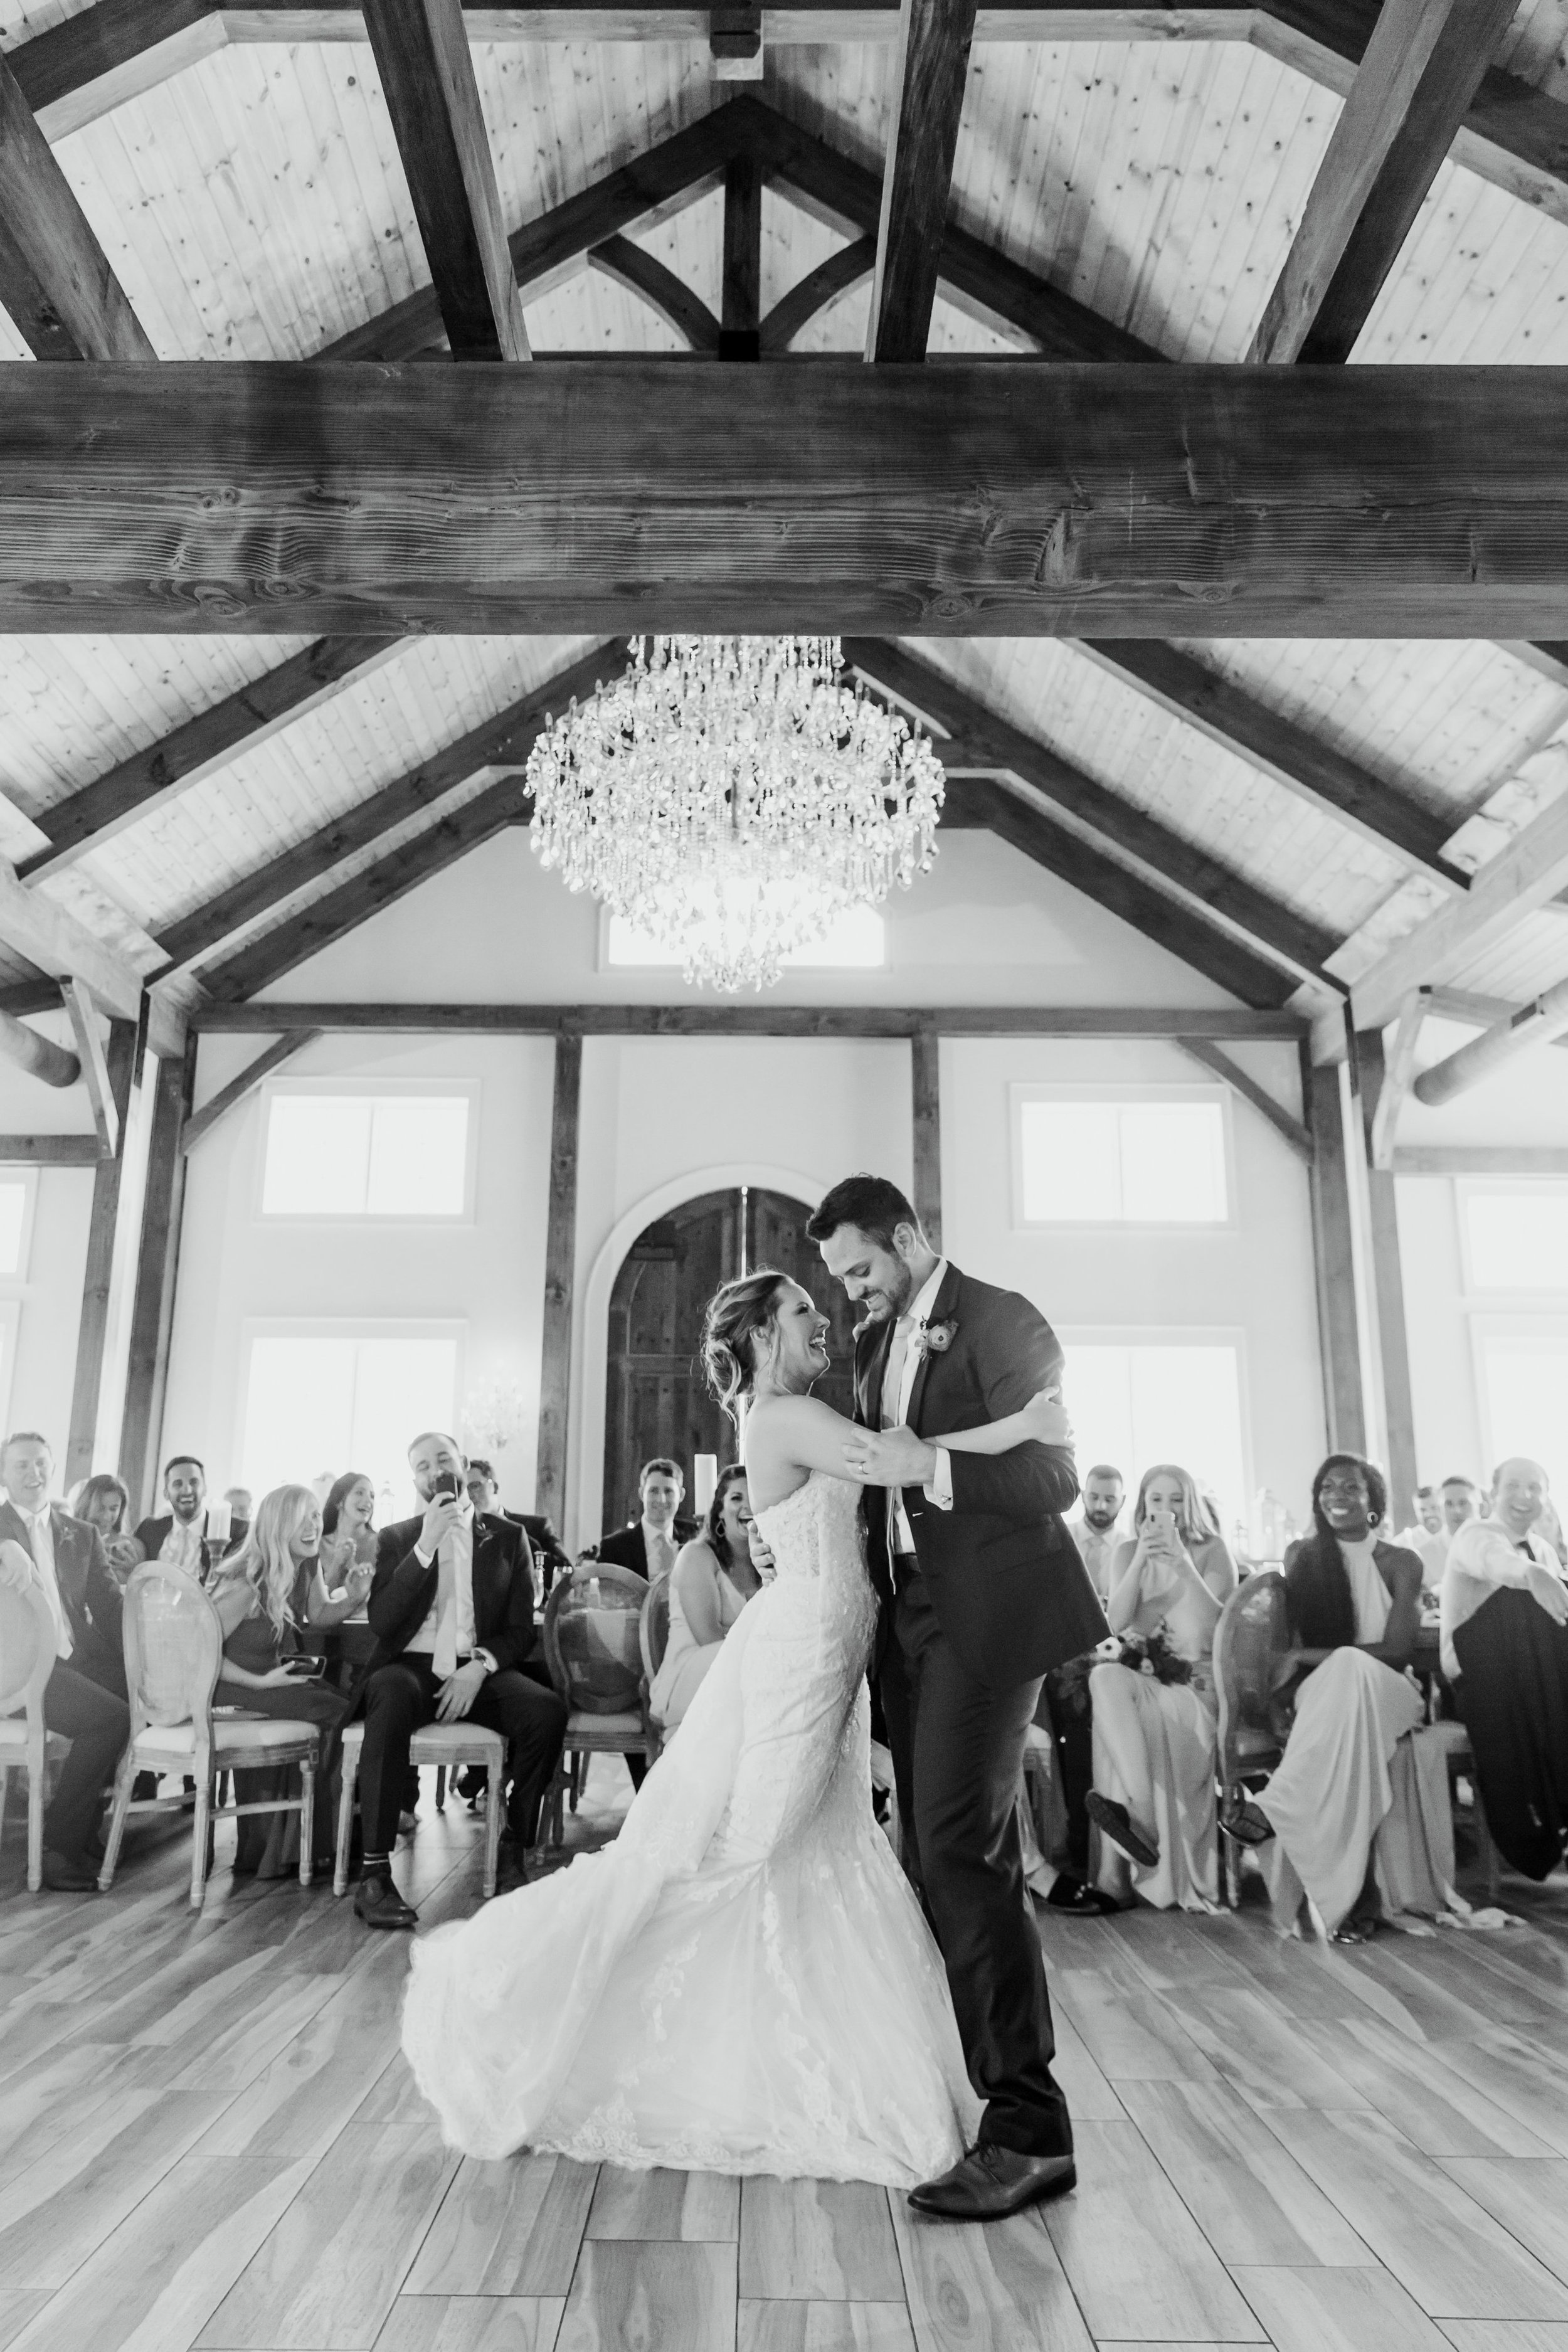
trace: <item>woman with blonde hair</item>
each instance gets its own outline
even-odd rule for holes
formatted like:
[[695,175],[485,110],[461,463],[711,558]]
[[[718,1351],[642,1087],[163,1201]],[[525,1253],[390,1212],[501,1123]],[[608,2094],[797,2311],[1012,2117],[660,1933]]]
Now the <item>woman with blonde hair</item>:
[[[309,1487],[287,1485],[264,1495],[240,1550],[219,1564],[208,1591],[225,1633],[224,1661],[213,1704],[320,1725],[312,1860],[330,1860],[333,1844],[339,1738],[350,1702],[319,1682],[320,1663],[302,1657],[295,1612],[295,1593],[312,1576],[321,1537],[321,1508]],[[239,1817],[235,1871],[267,1877],[284,1875],[298,1866],[298,1814],[278,1813]],[[300,1792],[297,1767],[235,1773],[237,1801],[243,1803]]]
[[1093,1667],[1089,1683],[1092,1721],[1093,1783],[1086,1805],[1104,1841],[1099,1885],[1110,1893],[1131,1891],[1153,1906],[1208,1911],[1218,1904],[1218,1860],[1215,1791],[1217,1709],[1212,1664],[1213,1637],[1225,1601],[1237,1585],[1236,1564],[1192,1475],[1178,1465],[1160,1463],[1143,1473],[1132,1517],[1132,1537],[1118,1547],[1110,1564],[1107,1622],[1123,1644],[1121,1659]]

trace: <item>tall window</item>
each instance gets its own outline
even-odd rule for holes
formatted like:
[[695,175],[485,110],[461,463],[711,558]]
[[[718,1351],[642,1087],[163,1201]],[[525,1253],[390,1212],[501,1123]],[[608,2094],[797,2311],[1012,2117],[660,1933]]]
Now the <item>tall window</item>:
[[[1457,1190],[1468,1296],[1482,1307],[1470,1317],[1486,1472],[1505,1456],[1526,1454],[1543,1463],[1556,1495],[1568,1495],[1568,1183],[1521,1178],[1511,1181],[1461,1181]],[[1531,1314],[1486,1312],[1492,1300],[1538,1310]]]
[[[785,969],[823,968],[880,968],[886,963],[885,919],[874,907],[861,906],[847,909],[829,925],[822,939],[799,948],[783,959]],[[634,927],[626,917],[609,913],[605,921],[603,961],[610,968],[679,968],[684,961],[682,955]]]
[[1131,1098],[1104,1089],[1014,1088],[1015,1185],[1016,1216],[1020,1224],[1218,1225],[1229,1221],[1226,1104],[1221,1090],[1151,1088]]
[[451,1429],[456,1411],[462,1326],[402,1325],[358,1328],[317,1324],[253,1331],[248,1340],[240,1475],[258,1496],[282,1483],[308,1484],[353,1469],[369,1475],[378,1489],[377,1523],[413,1511],[415,1501],[405,1452],[412,1438],[429,1428]]
[[1088,1336],[1081,1342],[1064,1338],[1066,1362],[1062,1394],[1072,1422],[1079,1475],[1097,1462],[1112,1464],[1122,1471],[1131,1495],[1143,1471],[1155,1462],[1176,1462],[1218,1496],[1224,1532],[1248,1513],[1239,1344],[1232,1339],[1170,1341],[1108,1340]]
[[1568,1293],[1568,1184],[1526,1180],[1505,1185],[1464,1184],[1460,1192],[1461,1213],[1468,1272],[1468,1288],[1475,1292]]
[[279,1088],[269,1096],[261,1199],[262,1214],[271,1216],[412,1219],[461,1219],[468,1210],[470,1129],[474,1099],[468,1091],[383,1094]]

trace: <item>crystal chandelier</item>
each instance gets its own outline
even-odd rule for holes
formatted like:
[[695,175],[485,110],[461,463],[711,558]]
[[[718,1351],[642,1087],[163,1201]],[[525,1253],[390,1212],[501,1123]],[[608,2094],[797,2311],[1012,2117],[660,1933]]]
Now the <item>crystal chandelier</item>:
[[931,866],[944,782],[931,743],[893,712],[839,682],[843,654],[837,638],[680,637],[634,640],[632,667],[545,729],[531,750],[526,773],[534,799],[530,844],[545,868],[557,868],[573,892],[586,889],[684,961],[685,978],[728,991],[777,982],[784,955],[818,939],[845,908],[877,902]]

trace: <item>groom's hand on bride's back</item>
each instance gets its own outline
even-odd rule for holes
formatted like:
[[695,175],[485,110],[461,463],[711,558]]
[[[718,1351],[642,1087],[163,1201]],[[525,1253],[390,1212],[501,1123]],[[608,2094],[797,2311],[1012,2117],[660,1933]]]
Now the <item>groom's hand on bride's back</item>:
[[880,1433],[858,1426],[845,1439],[842,1449],[847,1470],[865,1484],[884,1486],[922,1486],[930,1483],[936,1474],[936,1448],[905,1423]]
[[753,1521],[748,1528],[748,1545],[752,1564],[764,1583],[773,1580],[777,1572],[773,1553]]

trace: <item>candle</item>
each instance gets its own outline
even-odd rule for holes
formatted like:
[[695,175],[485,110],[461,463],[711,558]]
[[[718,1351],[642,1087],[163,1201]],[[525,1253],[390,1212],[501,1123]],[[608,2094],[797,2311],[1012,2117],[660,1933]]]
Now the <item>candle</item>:
[[694,1456],[694,1498],[696,1513],[700,1518],[705,1517],[711,1504],[716,1487],[718,1472],[718,1458],[715,1454],[699,1453]]

